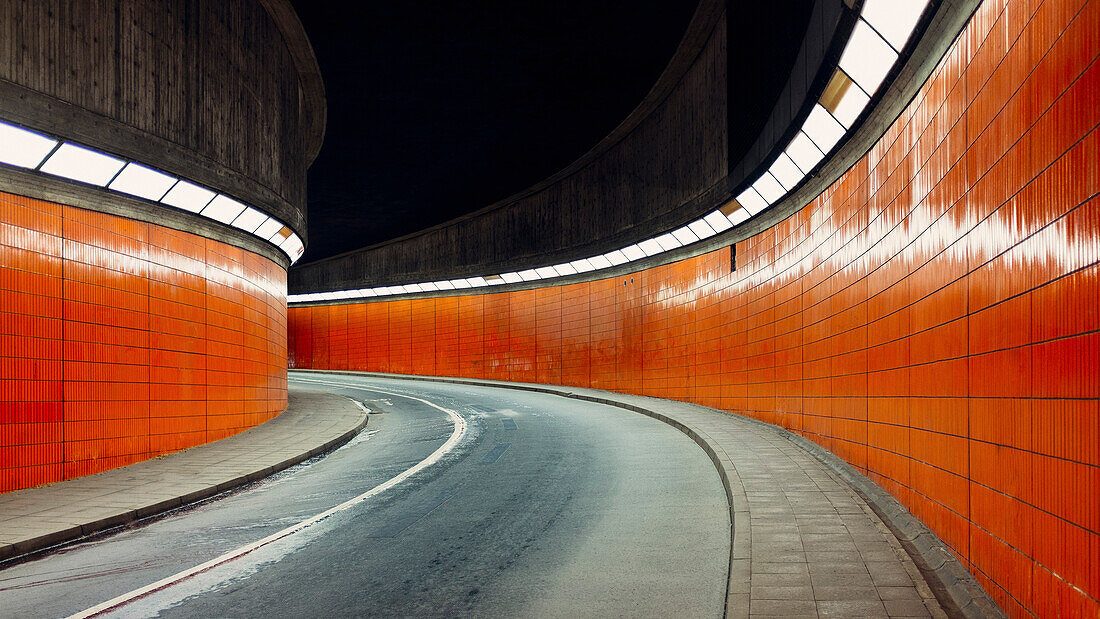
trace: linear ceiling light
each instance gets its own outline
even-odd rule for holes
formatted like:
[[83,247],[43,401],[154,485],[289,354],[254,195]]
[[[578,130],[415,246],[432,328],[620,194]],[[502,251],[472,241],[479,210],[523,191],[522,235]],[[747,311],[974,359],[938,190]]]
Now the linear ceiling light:
[[750,215],[754,215],[758,213],[768,206],[768,202],[762,198],[756,190],[750,187],[737,196],[736,200],[743,208],[747,210]]
[[600,255],[588,259],[593,266],[596,270],[607,268],[609,268],[613,265],[606,255]]
[[805,133],[800,131],[787,148],[786,153],[799,168],[808,174],[825,156],[821,151]]
[[577,274],[576,270],[568,264],[561,264],[557,265],[553,265],[551,268],[556,272],[558,276],[566,276],[573,275]]
[[614,267],[625,263],[631,261],[631,259],[626,253],[627,248],[619,250],[614,250],[603,255]]
[[894,49],[900,52],[904,47],[921,16],[928,4],[928,0],[866,0],[862,9],[862,16],[874,29],[878,31]]
[[233,199],[219,193],[200,213],[201,215],[213,219],[222,223],[228,224],[244,211],[247,206]]
[[675,230],[671,234],[683,245],[687,245],[695,242],[701,239],[690,229],[690,226],[685,226]]
[[254,234],[262,239],[269,240],[278,232],[283,228],[282,223],[276,219],[270,217],[265,221],[255,230]]
[[801,169],[799,169],[786,153],[780,153],[776,160],[769,169],[772,176],[788,191],[794,188],[805,176]]
[[701,240],[707,238],[716,234],[716,231],[703,218],[689,223],[688,228]]
[[110,183],[109,189],[153,201],[159,201],[178,180],[174,177],[151,169],[131,161],[123,169]]
[[[620,252],[626,259],[626,261],[634,261],[639,260],[647,256],[646,252],[642,250],[638,243],[621,249]],[[612,258],[611,253],[606,254],[610,259]],[[612,260],[613,264],[614,260]]]
[[170,191],[160,200],[164,204],[199,214],[216,195],[214,192],[189,182],[181,180],[173,186]]
[[58,141],[22,128],[0,122],[0,163],[26,168],[37,168],[42,161],[56,146]]
[[570,262],[569,265],[571,267],[578,273],[586,272],[594,270],[595,268],[591,263],[589,259],[581,259]]
[[656,240],[651,238],[640,242],[637,245],[640,250],[644,253],[646,257],[653,256],[663,252],[664,250]]
[[823,153],[828,153],[839,141],[845,133],[845,128],[823,107],[819,104],[815,104],[802,128],[805,133]]
[[864,21],[859,19],[841,57],[839,67],[866,92],[871,94],[875,93],[889,72],[898,56],[897,52]]
[[702,220],[706,223],[717,233],[719,233],[732,227],[732,225],[725,216],[720,209],[712,212],[705,216]]
[[102,187],[107,185],[118,173],[125,164],[123,160],[86,148],[69,143],[65,143],[53,153],[41,167],[41,171],[54,175]]
[[670,251],[678,248],[683,245],[672,233],[667,233],[654,238],[663,251]]
[[292,262],[296,261],[304,251],[304,246],[299,237],[295,234],[291,234],[279,247],[289,256]]
[[250,233],[256,232],[260,225],[264,223],[271,218],[252,207],[245,207],[244,211],[239,214],[232,222],[231,225]]

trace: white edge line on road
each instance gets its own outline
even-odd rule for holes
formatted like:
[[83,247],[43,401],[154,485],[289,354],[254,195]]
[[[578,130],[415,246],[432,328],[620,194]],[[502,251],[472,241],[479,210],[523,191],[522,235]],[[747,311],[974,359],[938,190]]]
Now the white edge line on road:
[[259,540],[230,551],[206,562],[111,599],[78,613],[71,615],[69,619],[78,619],[96,616],[115,609],[135,600],[166,588],[234,560],[264,546],[299,532],[337,513],[345,510],[401,483],[418,472],[436,463],[456,446],[465,435],[467,428],[465,420],[454,411],[417,397],[373,388],[326,381],[297,379],[306,382],[329,385],[352,389],[377,392],[418,401],[446,413],[453,420],[454,428],[448,440],[427,457],[413,466],[385,482],[334,507]]
[[373,412],[368,408],[363,403],[358,400],[349,397],[350,400],[358,407],[362,410],[369,415]]

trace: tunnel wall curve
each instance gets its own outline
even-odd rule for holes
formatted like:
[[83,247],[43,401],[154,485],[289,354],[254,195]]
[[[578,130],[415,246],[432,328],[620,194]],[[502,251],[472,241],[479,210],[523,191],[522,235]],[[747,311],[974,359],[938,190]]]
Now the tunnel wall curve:
[[916,97],[864,157],[810,204],[775,226],[726,249],[619,277],[523,291],[289,308],[290,367],[361,370],[577,385],[695,402],[768,421],[802,434],[838,454],[897,497],[947,544],[1011,616],[1096,616],[1100,603],[1100,370],[1100,134],[1096,130],[1100,115],[1100,3],[1074,0],[984,2]]
[[232,435],[276,416],[287,407],[286,364],[285,269],[272,260],[225,243],[144,222],[0,192],[0,493],[98,472]]
[[[232,435],[279,415],[287,406],[286,269],[295,256],[284,244],[305,233],[305,174],[322,141],[325,122],[324,90],[310,44],[288,0],[257,0],[227,3],[210,0],[106,0],[80,3],[46,0],[39,2],[0,2],[0,42],[0,84],[0,129],[5,130],[0,169],[0,493],[90,474]],[[88,160],[52,169],[48,166],[67,148],[86,149],[112,160],[113,177],[86,176]],[[54,146],[21,163],[11,158],[28,130]],[[160,178],[143,183],[116,185],[133,166],[151,168]],[[192,183],[188,200],[167,199]]]
[[142,163],[227,194],[279,219],[304,238],[306,227],[306,172],[322,142],[326,117],[325,96],[312,48],[288,0],[104,0],[77,2],[40,0],[0,4],[0,57],[0,119]]

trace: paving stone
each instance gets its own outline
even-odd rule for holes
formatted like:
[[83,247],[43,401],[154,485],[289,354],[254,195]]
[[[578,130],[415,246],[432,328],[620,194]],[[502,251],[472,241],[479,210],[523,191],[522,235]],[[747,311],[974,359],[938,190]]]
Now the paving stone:
[[765,574],[769,573],[778,574],[805,574],[809,575],[808,564],[804,562],[785,562],[763,561],[757,560],[752,562],[752,574]]
[[768,616],[791,617],[803,616],[808,617],[817,617],[817,603],[812,600],[754,600],[750,603],[750,616]]
[[762,586],[766,587],[783,586],[794,586],[811,587],[811,580],[808,573],[802,572],[797,573],[756,573],[752,575],[751,579],[753,586]]
[[932,616],[922,600],[918,599],[916,600],[884,600],[884,604],[887,614],[891,617],[928,617]]
[[867,588],[875,586],[869,574],[865,572],[841,573],[832,572],[816,573],[812,575],[812,584],[816,587],[835,587],[839,586],[852,587],[863,587]]
[[857,617],[869,618],[874,617],[888,617],[886,610],[882,603],[877,600],[847,600],[835,600],[818,601],[817,606],[819,617],[842,617],[846,618]]
[[780,600],[815,600],[814,589],[808,584],[801,586],[757,586],[754,582],[750,590],[751,596],[753,600],[761,599]]

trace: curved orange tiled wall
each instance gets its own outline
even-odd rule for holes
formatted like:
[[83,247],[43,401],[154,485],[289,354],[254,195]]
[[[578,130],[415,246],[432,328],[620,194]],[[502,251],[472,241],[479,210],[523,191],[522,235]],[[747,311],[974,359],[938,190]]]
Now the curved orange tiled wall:
[[1100,164],[1100,63],[1100,1],[985,2],[909,107],[864,158],[810,205],[772,228],[737,244],[737,270],[731,273],[729,249],[622,277],[519,292],[289,309],[291,366],[476,377],[594,387],[696,402],[756,417],[795,430],[834,451],[893,493],[945,541],[1011,615],[1097,616],[1100,591],[1100,362]]
[[274,417],[286,408],[286,271],[273,261],[231,245],[147,223],[0,192],[0,491],[19,489],[101,471],[231,435]]

